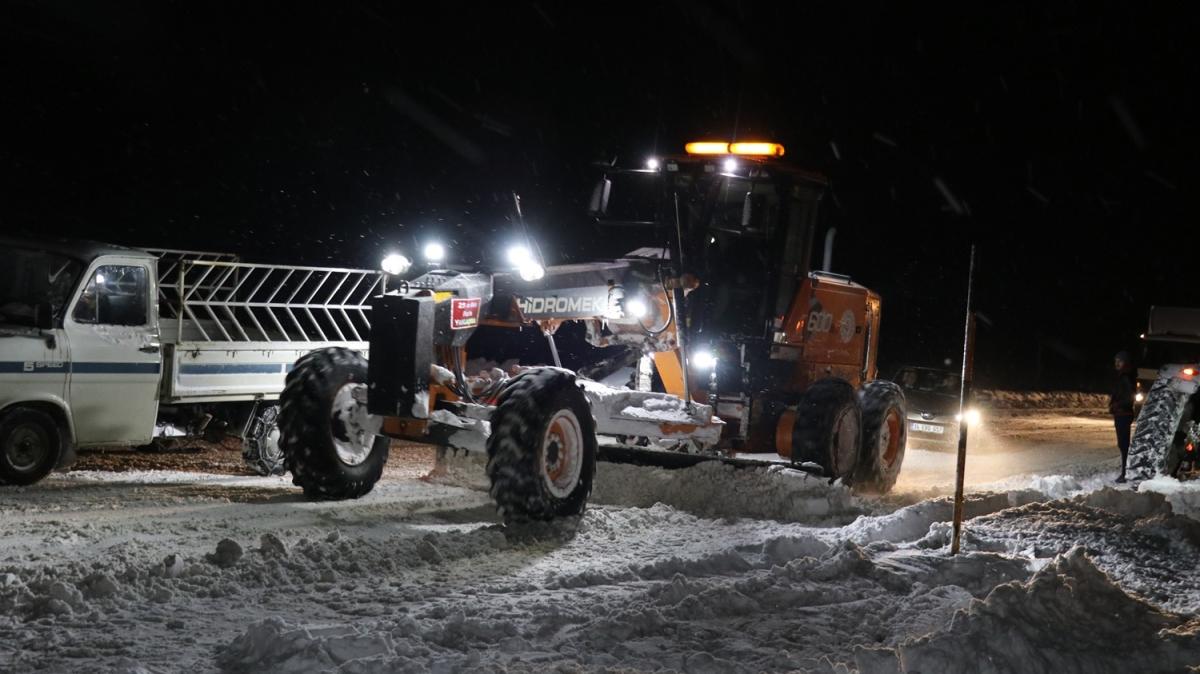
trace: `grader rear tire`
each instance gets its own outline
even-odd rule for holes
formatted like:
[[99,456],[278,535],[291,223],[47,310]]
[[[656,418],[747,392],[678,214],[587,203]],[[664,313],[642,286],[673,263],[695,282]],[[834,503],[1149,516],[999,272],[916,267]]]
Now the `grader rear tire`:
[[860,451],[862,418],[854,388],[846,381],[834,377],[815,382],[803,395],[797,407],[794,429],[792,435],[792,463],[813,462],[821,466],[827,476],[842,479],[846,483],[852,482]]
[[862,413],[862,447],[853,481],[855,488],[860,491],[881,494],[889,492],[897,481],[905,455],[907,434],[906,403],[903,391],[896,383],[883,380],[874,380],[866,384],[858,394]]
[[507,524],[516,524],[580,515],[585,510],[596,468],[597,442],[590,407],[571,372],[553,368],[541,368],[527,371],[514,377],[500,394],[491,418],[491,433],[487,445],[488,455],[487,472],[491,485],[490,492]]
[[389,439],[378,434],[382,420],[366,413],[365,407],[353,399],[353,389],[367,385],[367,361],[360,353],[340,347],[332,347],[312,352],[300,359],[287,377],[285,389],[281,397],[280,430],[285,466],[292,474],[294,484],[303,488],[305,496],[312,500],[332,500],[358,498],[370,492],[380,478],[388,455]]

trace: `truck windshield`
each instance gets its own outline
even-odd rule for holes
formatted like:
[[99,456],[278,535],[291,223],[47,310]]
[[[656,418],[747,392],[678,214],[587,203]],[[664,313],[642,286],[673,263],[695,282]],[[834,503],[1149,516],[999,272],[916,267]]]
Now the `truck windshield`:
[[78,261],[61,255],[43,251],[19,248],[8,248],[0,254],[0,324],[35,327],[35,306],[41,303],[48,303],[55,317],[61,316],[64,307],[69,301],[83,265]]
[[1200,342],[1167,341],[1147,340],[1144,344],[1140,367],[1154,369],[1170,364],[1191,364],[1200,362]]

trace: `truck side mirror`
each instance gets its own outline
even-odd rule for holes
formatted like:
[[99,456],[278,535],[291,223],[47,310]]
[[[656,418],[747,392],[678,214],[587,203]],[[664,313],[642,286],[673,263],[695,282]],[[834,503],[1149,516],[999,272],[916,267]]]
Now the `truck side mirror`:
[[34,306],[34,325],[37,329],[44,330],[54,329],[54,314],[53,309],[50,303],[39,303]]
[[602,177],[596,184],[593,190],[589,206],[589,214],[594,215],[603,215],[607,213],[609,199],[611,192],[612,183],[610,179],[606,177]]

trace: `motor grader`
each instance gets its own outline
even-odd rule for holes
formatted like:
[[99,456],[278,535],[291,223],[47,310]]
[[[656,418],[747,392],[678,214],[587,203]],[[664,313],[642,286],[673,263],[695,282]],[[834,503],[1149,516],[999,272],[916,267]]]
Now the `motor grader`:
[[[875,378],[882,302],[877,294],[843,276],[811,269],[818,208],[827,184],[823,176],[788,165],[778,143],[689,143],[684,154],[655,157],[636,167],[604,164],[589,209],[599,229],[645,245],[616,259],[546,267],[526,244],[513,247],[505,264],[481,271],[434,264],[418,275],[409,259],[393,254],[385,262],[387,289],[371,300],[370,361],[349,349],[333,348],[310,352],[291,369],[281,401],[280,427],[287,468],[310,499],[354,498],[366,494],[381,476],[391,437],[486,453],[491,492],[507,521],[544,520],[581,513],[588,499],[598,457],[669,467],[713,459],[754,465],[764,452],[863,490],[885,492],[894,485],[903,460],[906,438],[904,397],[898,386]],[[471,341],[486,326],[515,329],[536,324],[553,346],[557,328],[573,320],[585,324],[587,341],[599,346],[623,345],[631,351],[629,380],[623,387],[601,383],[555,365],[466,371]]]

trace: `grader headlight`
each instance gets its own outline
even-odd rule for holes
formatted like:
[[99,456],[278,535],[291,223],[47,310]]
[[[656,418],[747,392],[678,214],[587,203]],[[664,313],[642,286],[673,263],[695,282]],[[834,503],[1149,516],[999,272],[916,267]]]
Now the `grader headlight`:
[[380,267],[386,273],[392,275],[401,275],[406,273],[412,266],[412,261],[404,255],[397,253],[387,254],[382,260]]
[[643,318],[649,313],[649,309],[645,301],[636,297],[626,300],[624,304],[625,313],[630,316],[639,319]]
[[444,261],[446,254],[446,250],[443,244],[435,241],[425,244],[423,251],[423,255],[426,261],[435,263]]

